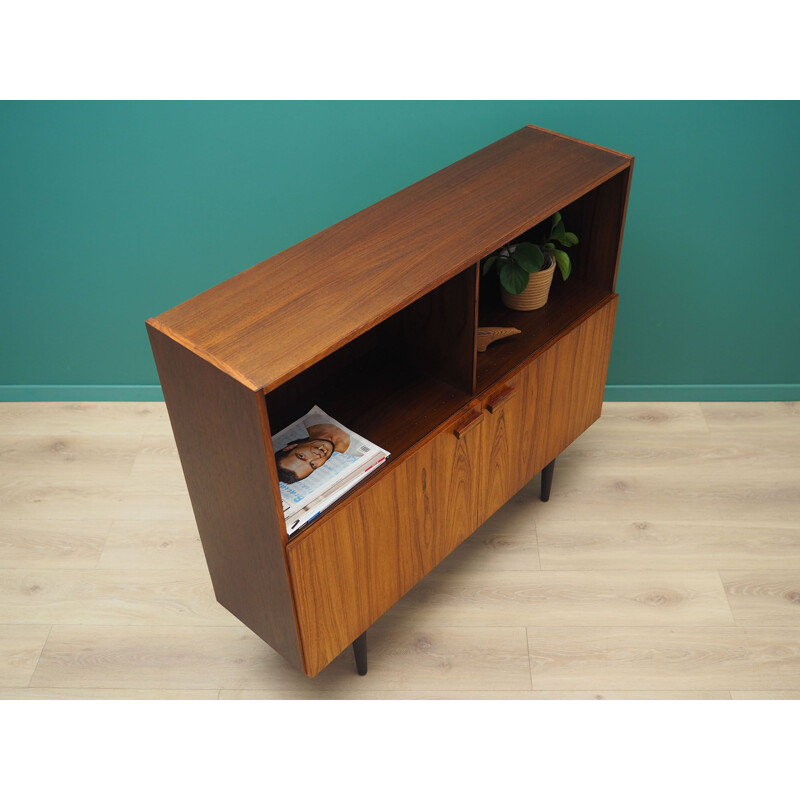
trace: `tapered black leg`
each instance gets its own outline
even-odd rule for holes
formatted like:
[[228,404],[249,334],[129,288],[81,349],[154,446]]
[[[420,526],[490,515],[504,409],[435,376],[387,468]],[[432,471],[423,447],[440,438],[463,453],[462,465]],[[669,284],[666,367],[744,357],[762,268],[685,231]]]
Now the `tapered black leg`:
[[553,477],[556,460],[555,459],[543,468],[541,475],[541,501],[546,502],[549,500]]
[[352,645],[358,674],[362,676],[367,674],[367,633],[366,631],[354,641]]

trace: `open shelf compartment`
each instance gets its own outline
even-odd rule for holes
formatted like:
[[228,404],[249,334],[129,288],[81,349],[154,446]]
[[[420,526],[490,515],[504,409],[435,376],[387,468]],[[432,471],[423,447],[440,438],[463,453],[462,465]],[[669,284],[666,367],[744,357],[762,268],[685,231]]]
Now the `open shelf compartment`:
[[[477,264],[471,266],[265,395],[271,434],[277,433],[316,406],[354,432],[390,452],[387,463],[398,459],[470,402],[474,391]],[[326,510],[322,516],[385,469],[384,463]],[[300,530],[304,532],[316,524],[316,520]]]
[[[572,265],[571,275],[565,283],[556,267],[548,302],[542,308],[530,311],[516,311],[506,307],[501,300],[499,281],[494,271],[480,279],[478,313],[478,327],[516,327],[521,333],[491,344],[485,352],[477,354],[476,375],[476,391],[480,393],[543,348],[563,331],[614,294],[622,222],[624,215],[630,170],[625,169],[579,197],[561,210],[567,230],[576,233],[580,242],[568,249]],[[528,241],[540,244],[540,238],[534,235],[535,225],[506,244]]]
[[611,295],[609,291],[571,279],[566,283],[554,280],[548,303],[540,309],[529,311],[515,311],[502,304],[499,289],[496,282],[481,286],[479,313],[479,327],[516,327],[521,333],[491,344],[485,352],[477,353],[477,390],[479,394],[524,362],[532,355],[543,348],[559,334]]

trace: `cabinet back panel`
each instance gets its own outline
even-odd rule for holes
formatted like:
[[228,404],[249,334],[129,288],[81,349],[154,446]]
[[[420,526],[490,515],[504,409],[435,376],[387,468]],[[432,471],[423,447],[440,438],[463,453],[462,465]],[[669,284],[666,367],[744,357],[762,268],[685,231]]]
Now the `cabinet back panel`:
[[375,327],[266,395],[266,400],[272,433],[276,433],[300,417],[316,404],[321,405],[326,412],[331,413],[324,403],[325,398],[347,392],[355,377],[368,382],[370,373],[365,371],[363,365],[374,361],[397,358],[397,338],[389,319],[383,324]]
[[445,381],[463,392],[471,394],[475,391],[476,337],[476,322],[478,265],[474,264],[389,319],[399,326],[398,339],[407,358],[434,377]]
[[353,398],[358,406],[366,398],[378,400],[386,393],[385,368],[387,364],[397,364],[399,369],[427,375],[435,382],[445,382],[467,396],[474,392],[477,289],[477,264],[473,265],[394,315],[267,394],[267,404],[273,433],[281,430],[316,404],[331,413],[324,403],[342,406],[341,398]]

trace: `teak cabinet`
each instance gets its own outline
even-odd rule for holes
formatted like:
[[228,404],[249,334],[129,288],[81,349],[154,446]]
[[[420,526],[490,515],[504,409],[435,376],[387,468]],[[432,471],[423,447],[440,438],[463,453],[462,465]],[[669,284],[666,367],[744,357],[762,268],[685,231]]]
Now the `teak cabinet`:
[[[600,416],[617,302],[615,283],[633,162],[630,156],[528,126],[147,322],[148,332],[217,600],[293,664],[313,677],[353,642],[360,673],[366,670],[364,636],[367,628],[535,475],[551,468],[557,455]],[[291,539],[284,526],[271,436],[315,405],[392,453],[389,460]],[[496,275],[480,276],[479,261],[505,243],[524,240],[527,231],[559,210],[581,242],[570,250],[574,270],[568,282],[556,275],[548,304],[537,311],[516,312],[501,305]],[[522,333],[476,352],[477,326],[516,326]]]

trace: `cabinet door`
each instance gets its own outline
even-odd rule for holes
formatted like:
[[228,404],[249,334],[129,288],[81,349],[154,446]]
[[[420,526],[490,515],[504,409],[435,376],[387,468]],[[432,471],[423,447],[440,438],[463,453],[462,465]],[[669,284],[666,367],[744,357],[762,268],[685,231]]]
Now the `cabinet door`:
[[537,360],[507,380],[500,383],[484,395],[484,404],[486,420],[482,430],[482,449],[484,468],[478,506],[477,526],[483,522],[503,505],[542,468],[541,455],[536,453],[535,440],[536,428],[540,410],[537,405]]
[[376,476],[370,486],[320,521],[308,535],[288,544],[287,551],[307,674],[313,676],[339,654],[475,529],[481,456],[481,428],[485,418],[476,402],[473,406],[401,464]]
[[487,419],[482,431],[485,473],[483,477],[478,512],[478,525],[488,518],[560,453],[600,416],[610,351],[617,300],[616,296],[508,380],[499,383],[482,397]]

